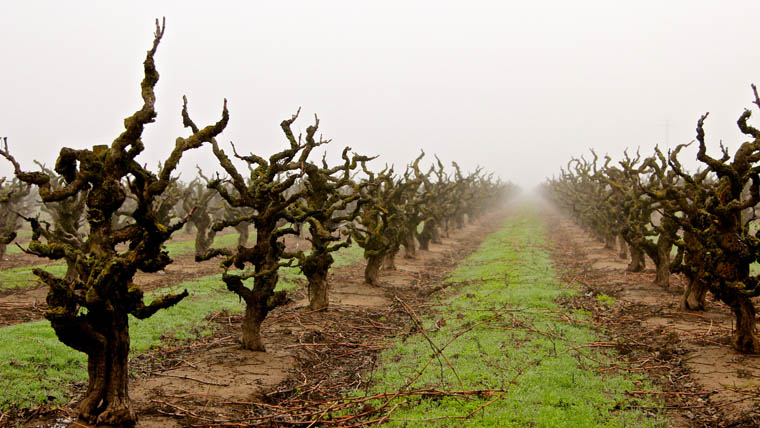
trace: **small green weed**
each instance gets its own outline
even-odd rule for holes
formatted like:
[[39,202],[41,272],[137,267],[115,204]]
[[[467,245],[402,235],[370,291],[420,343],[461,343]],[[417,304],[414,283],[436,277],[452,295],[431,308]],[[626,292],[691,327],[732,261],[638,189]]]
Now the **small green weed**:
[[599,303],[605,306],[610,307],[614,306],[616,300],[612,297],[604,294],[597,294],[596,298]]

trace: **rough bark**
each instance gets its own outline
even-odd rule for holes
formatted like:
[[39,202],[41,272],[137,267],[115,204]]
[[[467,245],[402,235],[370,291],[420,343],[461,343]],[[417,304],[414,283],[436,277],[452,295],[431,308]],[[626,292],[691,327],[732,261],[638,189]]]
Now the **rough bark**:
[[[87,352],[88,358],[88,373],[89,377],[88,388],[84,398],[80,404],[80,419],[101,424],[121,426],[133,424],[137,419],[136,415],[131,406],[128,395],[128,356],[130,343],[128,327],[128,320],[126,314],[114,314],[102,313],[99,326],[108,326],[98,329],[97,333],[101,340],[93,345],[88,346]],[[69,326],[55,325],[57,332],[70,331]]]
[[411,234],[407,234],[405,241],[403,242],[404,252],[404,258],[411,259],[416,259],[416,248],[415,237]]
[[318,243],[317,247],[321,247],[324,250],[317,252],[312,251],[310,255],[301,255],[299,266],[306,277],[308,282],[308,288],[309,306],[311,310],[323,310],[327,309],[329,305],[328,288],[328,272],[334,260],[326,246],[320,245],[319,239],[315,239]]
[[384,260],[384,256],[380,255],[372,255],[367,258],[364,275],[365,279],[365,283],[375,286],[379,285],[378,282],[378,277],[380,269]]
[[260,305],[255,302],[249,303],[247,302],[242,323],[242,347],[248,350],[260,352],[265,352],[266,350],[261,335],[261,325],[266,316],[267,311],[263,309]]
[[207,217],[196,216],[194,223],[196,225],[195,252],[197,255],[204,254],[210,249],[214,241],[216,232],[211,229],[211,219]]
[[731,307],[736,319],[735,331],[732,338],[732,346],[739,352],[747,354],[755,354],[760,353],[760,342],[757,337],[756,316],[756,312],[753,304],[748,297],[737,294],[731,296],[723,300]]
[[640,249],[634,246],[630,247],[631,260],[627,268],[627,272],[642,272],[645,268],[645,259],[644,252]]
[[[22,226],[22,216],[31,210],[31,205],[27,198],[30,194],[31,186],[15,177],[9,183],[4,177],[0,179],[0,260],[5,258],[7,247],[17,236],[17,232]],[[3,139],[5,140],[7,145],[7,139]]]
[[391,249],[386,255],[383,262],[383,268],[387,270],[397,270],[397,268],[395,262],[396,257],[398,252],[399,252],[399,249]]
[[621,259],[626,260],[628,257],[628,245],[624,238],[622,236],[618,236],[618,242],[619,250],[618,257]]
[[[440,238],[439,234],[437,230],[436,223],[433,219],[429,219],[424,222],[422,230],[417,237],[420,244],[420,250],[429,251],[429,244],[432,242],[440,245]],[[439,242],[435,242],[437,238]]]
[[456,229],[463,229],[465,225],[465,219],[464,214],[459,214],[454,217],[454,225]]
[[442,240],[440,228],[436,225],[431,228],[432,229],[431,238],[431,242],[435,244],[442,244]]
[[616,237],[613,235],[607,235],[609,236],[605,236],[604,241],[605,245],[604,246],[605,249],[614,250],[616,245]]
[[[210,140],[214,154],[229,177],[224,180],[217,178],[208,182],[207,187],[215,189],[229,206],[242,209],[240,214],[218,220],[211,227],[216,231],[245,222],[251,222],[257,232],[252,246],[239,245],[233,252],[226,249],[213,248],[196,258],[202,260],[221,255],[226,257],[222,264],[224,271],[222,279],[230,291],[238,295],[246,303],[246,314],[241,333],[243,349],[265,351],[260,330],[261,324],[269,312],[288,301],[286,293],[279,291],[275,292],[279,267],[290,266],[295,255],[287,254],[283,239],[287,235],[298,234],[298,225],[305,219],[295,218],[291,209],[299,199],[306,197],[307,190],[289,191],[303,174],[309,155],[314,148],[328,142],[313,140],[319,124],[317,118],[314,125],[307,128],[305,138],[296,137],[291,128],[298,116],[298,112],[292,117],[281,122],[280,126],[289,144],[289,148],[270,156],[268,160],[254,154],[240,155],[232,144],[233,155],[238,159],[247,163],[249,171],[248,178],[241,174],[215,139]],[[196,129],[185,108],[183,116],[185,126]],[[241,272],[229,272],[234,265]]]
[[248,222],[242,222],[234,227],[238,234],[237,245],[242,246],[246,245],[249,239],[250,233],[250,228],[251,224]]
[[329,304],[328,295],[327,271],[317,271],[308,277],[308,286],[309,308],[315,311],[327,309]]
[[657,257],[655,260],[656,268],[655,266],[656,274],[654,284],[668,290],[670,284],[670,278],[671,270],[670,272],[671,260],[672,240],[665,236],[659,235],[657,243]]
[[708,288],[701,280],[695,277],[689,279],[683,293],[681,306],[683,310],[698,311],[704,311],[706,304],[706,295]]

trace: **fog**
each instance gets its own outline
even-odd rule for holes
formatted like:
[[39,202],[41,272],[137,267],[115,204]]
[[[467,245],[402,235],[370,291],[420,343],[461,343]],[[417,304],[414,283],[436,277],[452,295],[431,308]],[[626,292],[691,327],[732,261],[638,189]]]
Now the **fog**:
[[[219,119],[224,98],[228,98],[231,120],[219,142],[233,141],[240,151],[267,156],[286,147],[279,123],[302,107],[302,114],[293,129],[304,130],[319,116],[321,135],[332,140],[327,151],[337,154],[346,145],[363,154],[381,156],[374,165],[407,165],[421,150],[471,171],[478,165],[528,190],[557,172],[572,156],[584,155],[590,147],[618,158],[626,147],[648,154],[656,143],[665,148],[693,140],[698,116],[710,111],[706,127],[711,152],[717,153],[720,139],[734,151],[743,140],[735,121],[753,99],[750,83],[760,83],[759,26],[760,1],[731,1],[640,1],[636,2],[582,1],[490,2],[405,1],[361,2],[352,1],[226,2],[223,6],[206,1],[148,2],[8,2],[0,16],[1,93],[0,136],[7,136],[10,150],[26,169],[35,169],[34,158],[51,166],[60,147],[88,148],[95,144],[109,144],[123,130],[123,120],[141,106],[139,87],[145,54],[152,41],[156,18],[166,17],[166,32],[155,59],[161,77],[156,89],[158,118],[144,133],[145,151],[139,160],[153,167],[169,153],[177,136],[189,135],[181,124],[182,94],[188,95],[190,114],[199,126]],[[179,165],[184,177],[193,177],[196,163],[208,172],[216,168],[209,146],[187,154]],[[0,176],[12,173],[9,163],[0,160]]]

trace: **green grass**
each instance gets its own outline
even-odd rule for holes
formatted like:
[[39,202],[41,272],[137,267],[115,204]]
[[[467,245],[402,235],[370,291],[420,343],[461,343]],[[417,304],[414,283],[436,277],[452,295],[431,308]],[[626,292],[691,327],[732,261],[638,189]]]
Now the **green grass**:
[[23,252],[16,244],[17,242],[24,244],[30,240],[33,232],[29,229],[21,229],[16,231],[17,235],[16,239],[10,244],[7,245],[6,250],[6,254],[8,255],[19,254]]
[[6,250],[6,255],[11,255],[20,254],[24,252],[15,244],[18,242],[22,245],[26,246],[26,242],[19,242],[17,238],[13,243],[7,245]]
[[354,243],[350,246],[342,249],[338,251],[333,253],[334,262],[332,266],[336,268],[345,266],[353,264],[363,260],[363,250],[358,244]]
[[[195,252],[195,240],[194,235],[191,235],[189,240],[184,240],[172,242],[165,245],[165,247],[169,253],[170,257],[175,257]],[[218,247],[229,247],[237,245],[238,233],[234,232],[230,233],[219,234],[215,236],[213,246]],[[254,231],[249,237],[249,242],[254,239],[255,233]]]
[[26,240],[30,239],[33,233],[31,229],[20,229],[18,230],[17,231],[17,239]]
[[[400,404],[391,416],[389,425],[403,427],[453,426],[474,427],[645,427],[666,425],[661,417],[643,413],[633,407],[657,405],[626,396],[626,390],[653,388],[639,376],[604,375],[598,370],[612,362],[611,358],[586,345],[601,339],[581,322],[564,322],[557,314],[563,312],[572,319],[583,320],[588,314],[562,309],[555,300],[577,292],[559,286],[553,266],[546,251],[543,226],[534,211],[524,211],[519,215],[511,216],[499,231],[489,236],[479,249],[462,263],[446,281],[453,283],[448,289],[458,294],[439,300],[435,313],[423,318],[423,324],[433,342],[440,348],[452,340],[444,352],[462,382],[461,386],[454,372],[443,359],[433,358],[429,367],[411,384],[422,368],[434,355],[432,348],[419,333],[402,339],[381,355],[378,368],[372,375],[373,385],[368,394],[394,392],[408,384],[408,389],[429,388],[449,390],[508,389],[504,395],[425,398],[418,396],[396,400]],[[468,420],[459,418],[474,412]],[[468,328],[472,330],[455,337]]]
[[615,305],[615,300],[613,297],[603,294],[598,294],[596,297],[597,301],[602,305],[609,307],[611,307]]
[[752,276],[756,276],[760,275],[760,263],[756,262],[754,262],[750,264],[750,275]]
[[[0,392],[0,411],[5,411],[11,406],[25,408],[43,404],[60,405],[68,402],[67,395],[73,382],[87,382],[86,355],[67,347],[58,341],[47,319],[5,327],[0,329]],[[203,321],[208,315],[223,310],[233,313],[240,312],[245,308],[236,295],[228,291],[221,280],[221,273],[186,282],[145,294],[150,298],[164,293],[177,292],[187,288],[190,296],[171,308],[160,311],[146,320],[140,320],[130,317],[131,354],[136,354],[162,344],[168,336],[176,340],[189,340],[212,333],[211,327]],[[304,278],[296,268],[284,268],[281,272],[277,290],[291,290],[298,287],[297,278]],[[335,253],[336,266],[350,264],[361,258],[360,248],[353,246]]]
[[54,262],[46,264],[33,266],[26,266],[2,270],[0,270],[0,290],[5,289],[28,288],[42,284],[31,271],[36,268],[41,268],[57,276],[63,276],[66,271],[66,262]]

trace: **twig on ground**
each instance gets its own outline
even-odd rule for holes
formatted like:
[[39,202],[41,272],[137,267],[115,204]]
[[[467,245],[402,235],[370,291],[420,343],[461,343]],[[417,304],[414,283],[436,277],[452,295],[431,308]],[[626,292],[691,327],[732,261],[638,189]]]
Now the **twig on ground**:
[[200,379],[194,378],[187,376],[181,376],[168,374],[156,373],[156,376],[169,377],[193,381],[209,385],[216,386],[220,386],[225,387],[231,385],[229,384],[225,384],[206,381]]

